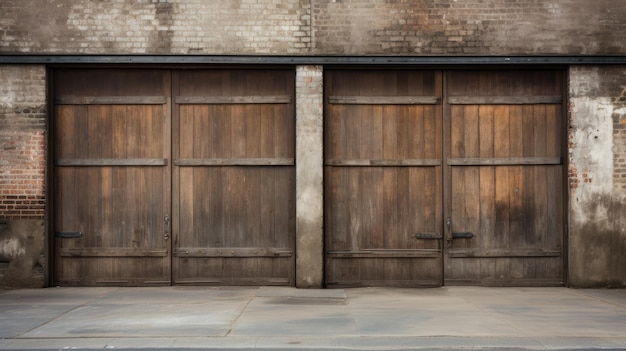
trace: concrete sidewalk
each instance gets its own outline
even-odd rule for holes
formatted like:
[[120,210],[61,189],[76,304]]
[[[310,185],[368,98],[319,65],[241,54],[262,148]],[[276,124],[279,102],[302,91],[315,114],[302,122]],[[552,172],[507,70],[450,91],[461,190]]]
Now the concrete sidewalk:
[[501,288],[449,287],[430,289],[369,288],[326,290],[305,290],[271,287],[250,288],[224,287],[167,287],[163,288],[56,288],[0,292],[0,349],[197,349],[335,349],[370,350],[511,348],[524,349],[591,349],[595,348],[626,349],[626,290],[577,290],[562,288]]

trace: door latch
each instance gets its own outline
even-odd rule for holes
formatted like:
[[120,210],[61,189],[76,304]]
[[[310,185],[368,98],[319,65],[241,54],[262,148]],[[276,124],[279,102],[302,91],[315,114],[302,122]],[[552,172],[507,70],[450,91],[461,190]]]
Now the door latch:
[[165,227],[164,238],[166,240],[170,239],[169,238],[169,226],[170,218],[168,214],[166,214],[164,218]]
[[446,228],[446,237],[447,241],[451,241],[454,239],[470,239],[474,237],[474,234],[470,232],[453,232],[452,229],[452,222],[450,217],[448,217],[445,222]]

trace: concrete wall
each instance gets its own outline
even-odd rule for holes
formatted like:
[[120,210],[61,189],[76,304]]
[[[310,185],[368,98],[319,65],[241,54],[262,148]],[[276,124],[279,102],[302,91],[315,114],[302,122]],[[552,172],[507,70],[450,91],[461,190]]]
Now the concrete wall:
[[277,54],[314,55],[333,54],[438,55],[457,54],[480,55],[544,54],[594,54],[613,55],[626,53],[626,2],[611,0],[489,0],[239,0],[217,1],[191,0],[110,0],[101,1],[83,0],[2,0],[0,4],[0,52],[112,54],[149,53],[202,54]]
[[47,260],[45,233],[45,214],[46,140],[45,136],[46,120],[46,72],[44,65],[0,66],[0,143],[0,288],[15,287],[35,287],[44,285]]
[[626,67],[600,67],[580,66],[570,68],[570,118],[568,135],[569,147],[569,184],[570,192],[569,221],[569,248],[570,284],[579,287],[604,286],[626,286],[626,71]]

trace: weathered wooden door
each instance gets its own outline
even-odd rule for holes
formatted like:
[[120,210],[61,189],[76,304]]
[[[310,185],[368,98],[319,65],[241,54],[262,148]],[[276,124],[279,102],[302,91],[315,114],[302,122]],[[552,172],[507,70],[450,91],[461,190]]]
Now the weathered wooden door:
[[295,147],[294,72],[289,70],[192,70],[175,72],[174,77],[174,131],[173,135],[174,155],[174,243],[173,280],[175,284],[275,285],[293,285],[295,280],[294,242],[295,238]]
[[442,142],[441,73],[436,71],[355,71],[328,71],[326,75],[325,160],[325,230],[326,284],[330,286],[351,285],[404,286],[436,286],[442,283]]
[[445,255],[445,284],[498,285],[563,285],[563,236],[565,225],[563,199],[563,115],[562,74],[557,71],[449,71],[446,78],[445,149],[445,229],[447,237]]
[[55,159],[55,283],[63,285],[139,285],[200,284],[293,285],[295,280],[294,242],[295,238],[295,161],[294,74],[292,70],[139,70],[55,70],[54,103]]
[[[563,285],[563,242],[564,230],[562,73],[558,71],[451,70],[446,72],[405,70],[367,71],[331,71],[326,74],[325,131],[325,198],[326,282],[328,286],[346,285],[411,286],[453,284],[489,285]],[[443,73],[446,77],[444,85],[441,79]]]
[[166,219],[170,213],[170,106],[167,99],[170,93],[169,73],[161,71],[119,70],[56,70],[54,78],[55,107],[54,116],[54,151],[55,193],[54,197],[55,283],[62,285],[170,285],[170,258],[169,227]]

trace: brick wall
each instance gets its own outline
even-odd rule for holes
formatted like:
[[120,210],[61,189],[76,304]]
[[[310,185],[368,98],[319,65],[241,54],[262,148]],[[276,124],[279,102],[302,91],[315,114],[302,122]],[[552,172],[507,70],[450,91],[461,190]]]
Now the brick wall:
[[46,78],[44,66],[2,66],[0,72],[0,104],[0,218],[43,218],[45,210],[45,175],[46,163],[45,159],[46,147],[45,135],[46,115]]
[[88,0],[66,1],[11,0],[0,2],[0,52],[93,53],[175,53],[179,54],[216,53],[256,54],[273,53],[296,54],[308,51],[310,40],[310,18],[308,1],[292,0],[244,0],[230,1],[178,0],[96,1]]
[[19,66],[0,66],[0,134],[0,288],[11,288],[42,287],[46,285],[47,267],[47,248],[45,216],[46,138],[46,68],[41,65],[21,65]]
[[626,53],[626,2],[611,0],[489,0],[239,0],[217,1],[189,0],[110,0],[102,1],[80,0],[2,0],[0,4],[0,52],[113,54],[141,53],[212,54],[289,54],[317,55],[334,54],[439,55],[592,54],[613,55]]
[[461,1],[453,0],[391,1],[369,0],[314,0],[312,5],[313,23],[313,53],[343,53],[360,54],[364,53],[445,55],[450,54],[476,55],[481,54],[622,54],[626,51],[622,44],[626,39],[626,3],[612,0],[589,1],[581,0],[515,0],[473,0]]

